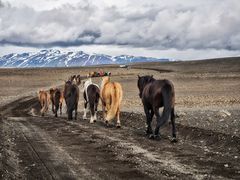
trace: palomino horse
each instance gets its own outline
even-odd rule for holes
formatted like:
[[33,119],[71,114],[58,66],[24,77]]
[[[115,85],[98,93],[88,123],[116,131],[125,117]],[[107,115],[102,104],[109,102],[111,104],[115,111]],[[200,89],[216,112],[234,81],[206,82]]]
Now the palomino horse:
[[75,112],[75,121],[77,118],[77,113],[79,97],[79,89],[77,85],[72,83],[71,81],[67,81],[66,83],[65,81],[64,92],[64,97],[67,109],[68,119],[68,120],[72,120],[73,118],[72,114],[74,110]]
[[[120,106],[122,99],[123,94],[122,87],[119,82],[110,82],[110,77],[107,76],[102,78],[101,91],[101,96],[103,112],[103,115],[105,119],[106,124],[108,124],[108,122],[117,116],[117,127],[121,127],[120,120]],[[107,113],[105,111],[106,109]]]
[[[175,93],[173,83],[168,80],[156,80],[151,76],[141,76],[143,77],[138,76],[138,81],[139,95],[142,100],[143,105],[147,120],[147,127],[148,125],[146,132],[148,136],[149,134],[149,138],[160,138],[159,131],[160,127],[165,124],[168,119],[170,115],[171,117],[173,142],[176,142],[176,138],[175,117],[174,109],[175,99]],[[157,119],[157,123],[154,134],[153,135],[151,124],[154,113]],[[162,116],[160,116],[159,109],[161,107],[163,107],[163,111]]]
[[52,111],[55,115],[56,118],[57,116],[58,109],[60,109],[60,114],[62,114],[62,105],[64,97],[63,96],[63,92],[59,91],[61,90],[57,88],[52,88],[49,90],[50,94],[50,98],[52,105]]
[[40,111],[42,116],[44,116],[44,113],[46,113],[48,109],[49,102],[50,96],[48,92],[43,90],[40,90],[38,93],[38,97],[41,107],[41,111]]
[[97,118],[97,110],[100,94],[100,90],[98,85],[93,83],[90,77],[84,84],[84,92],[83,94],[85,102],[84,103],[84,112],[83,119],[87,119],[86,115],[90,108],[91,117],[90,122],[91,123],[92,123],[96,122]]

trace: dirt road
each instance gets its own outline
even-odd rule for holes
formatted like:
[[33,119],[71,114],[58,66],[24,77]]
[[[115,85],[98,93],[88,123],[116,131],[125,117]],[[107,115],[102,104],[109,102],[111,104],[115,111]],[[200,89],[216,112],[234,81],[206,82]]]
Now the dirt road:
[[40,117],[38,113],[38,103],[36,97],[25,97],[16,101],[1,108],[1,141],[1,156],[2,162],[1,175],[3,179],[107,179],[173,179],[177,178],[186,179],[236,179],[240,177],[239,154],[239,138],[228,135],[197,128],[192,128],[178,124],[179,142],[175,144],[170,143],[168,136],[170,133],[170,125],[166,125],[162,131],[163,136],[161,141],[153,141],[144,136],[144,117],[139,114],[122,113],[123,128],[118,129],[113,126],[107,128],[100,119],[96,124],[92,125],[80,118],[76,121],[66,121],[66,117],[56,118],[49,114],[47,117]]

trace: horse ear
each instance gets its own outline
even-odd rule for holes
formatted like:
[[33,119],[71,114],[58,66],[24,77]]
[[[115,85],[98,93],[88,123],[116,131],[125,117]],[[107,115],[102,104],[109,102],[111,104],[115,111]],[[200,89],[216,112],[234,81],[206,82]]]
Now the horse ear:
[[153,78],[153,75],[151,75],[151,78]]
[[138,79],[140,79],[139,73],[138,75]]

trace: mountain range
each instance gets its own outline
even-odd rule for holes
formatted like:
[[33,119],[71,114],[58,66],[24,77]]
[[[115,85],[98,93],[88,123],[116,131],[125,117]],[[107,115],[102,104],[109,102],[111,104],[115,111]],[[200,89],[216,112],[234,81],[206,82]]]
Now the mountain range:
[[111,64],[126,64],[140,62],[158,62],[169,61],[169,59],[163,58],[157,58],[138,56],[121,55],[117,56],[112,56],[101,54],[87,54],[82,51],[70,52],[62,52],[59,50],[51,49],[46,50],[42,50],[38,52],[32,53],[20,53],[22,54],[13,53],[0,57],[0,67],[16,67],[20,68],[33,67],[65,67],[88,66],[96,65]]

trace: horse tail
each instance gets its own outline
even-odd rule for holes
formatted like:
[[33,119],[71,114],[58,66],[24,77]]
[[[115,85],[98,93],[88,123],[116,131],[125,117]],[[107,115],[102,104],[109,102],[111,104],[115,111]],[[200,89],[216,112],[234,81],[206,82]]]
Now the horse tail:
[[87,91],[84,93],[86,93],[86,97],[87,97],[91,113],[93,116],[95,113],[95,103],[98,97],[96,86],[92,84],[91,84],[87,87]]
[[175,98],[174,88],[172,84],[171,83],[167,83],[162,89],[163,105],[164,109],[163,107],[163,113],[161,118],[161,122],[160,126],[161,126],[166,123],[166,122],[169,118],[171,114],[172,110],[174,107],[174,96]]
[[117,112],[119,109],[120,104],[122,100],[122,88],[120,84],[118,83],[113,83],[113,87],[111,89],[111,103],[109,111],[107,113],[106,119],[107,121],[111,120],[115,117]]

